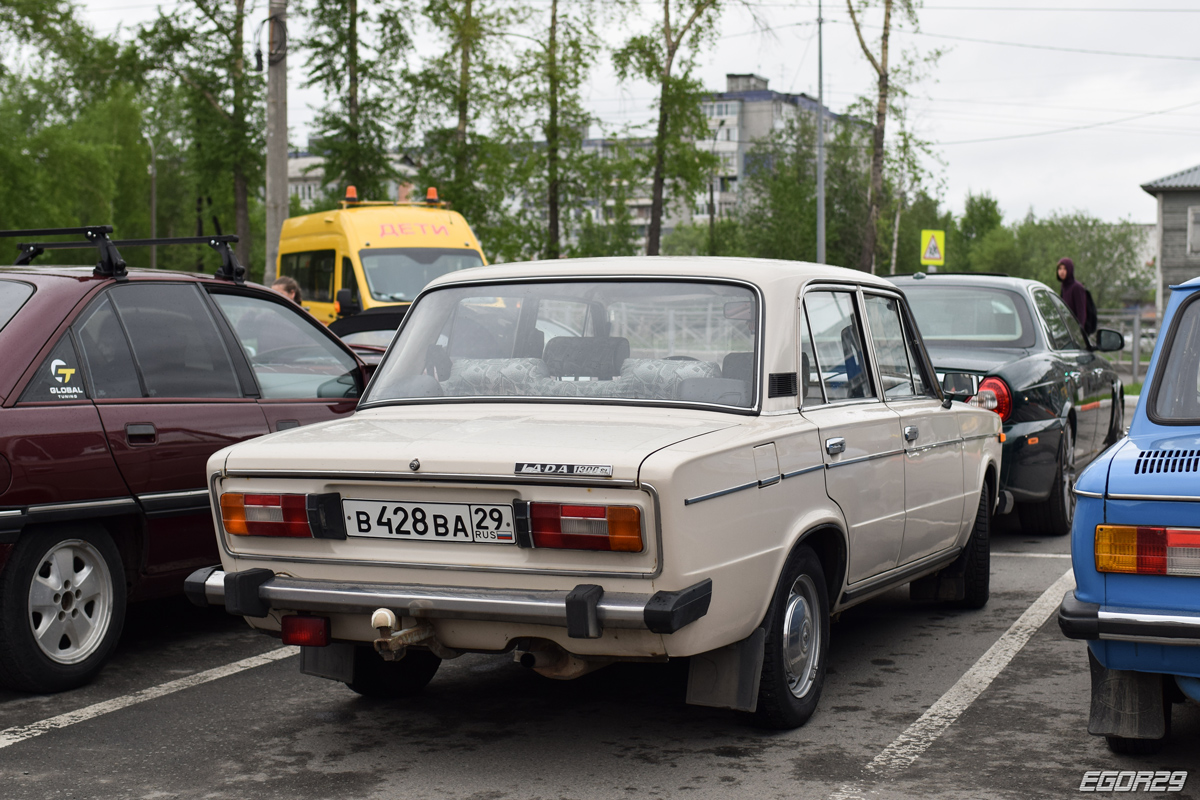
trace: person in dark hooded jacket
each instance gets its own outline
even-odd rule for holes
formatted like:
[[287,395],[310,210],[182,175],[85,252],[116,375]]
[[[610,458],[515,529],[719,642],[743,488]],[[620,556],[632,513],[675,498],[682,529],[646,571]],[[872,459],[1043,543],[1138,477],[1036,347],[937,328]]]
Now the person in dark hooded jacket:
[[1060,295],[1080,325],[1085,327],[1087,316],[1087,308],[1086,289],[1074,276],[1074,265],[1072,259],[1064,257],[1057,263],[1057,277],[1061,284]]

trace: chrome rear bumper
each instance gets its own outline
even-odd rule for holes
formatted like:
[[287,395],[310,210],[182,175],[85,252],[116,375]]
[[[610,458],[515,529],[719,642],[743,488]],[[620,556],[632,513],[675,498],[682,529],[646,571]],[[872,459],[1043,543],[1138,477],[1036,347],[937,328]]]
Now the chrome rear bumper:
[[316,613],[367,614],[384,607],[404,616],[432,619],[462,619],[548,625],[566,628],[572,638],[599,638],[604,627],[644,630],[662,634],[672,633],[708,613],[713,586],[710,578],[676,592],[661,591],[651,595],[605,592],[602,587],[585,584],[570,590],[531,590],[444,586],[377,584],[308,580],[274,575],[270,570],[258,569],[227,573],[215,566],[195,571],[185,582],[185,593],[196,606],[224,606],[230,613],[263,618],[273,610]]

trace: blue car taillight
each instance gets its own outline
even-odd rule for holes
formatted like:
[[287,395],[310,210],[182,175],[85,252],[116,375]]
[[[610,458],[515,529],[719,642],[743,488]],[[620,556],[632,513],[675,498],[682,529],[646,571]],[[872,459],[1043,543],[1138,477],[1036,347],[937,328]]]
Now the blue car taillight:
[[1104,573],[1125,573],[1200,577],[1200,529],[1113,525],[1098,525],[1095,532],[1095,558],[1097,571]]

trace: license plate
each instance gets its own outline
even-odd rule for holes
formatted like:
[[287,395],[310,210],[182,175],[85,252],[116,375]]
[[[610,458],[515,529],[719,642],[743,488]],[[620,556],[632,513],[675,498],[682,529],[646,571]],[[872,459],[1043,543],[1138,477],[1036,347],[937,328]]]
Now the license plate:
[[360,500],[342,500],[348,536],[389,539],[438,542],[515,544],[512,506],[440,503],[388,502]]

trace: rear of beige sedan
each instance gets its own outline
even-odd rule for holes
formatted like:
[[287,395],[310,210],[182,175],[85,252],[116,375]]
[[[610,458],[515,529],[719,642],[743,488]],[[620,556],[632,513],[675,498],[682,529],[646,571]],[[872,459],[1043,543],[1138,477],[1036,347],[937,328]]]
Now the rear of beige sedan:
[[[830,460],[818,426],[799,412],[799,395],[814,372],[799,362],[796,307],[806,282],[846,271],[768,262],[704,262],[655,259],[489,267],[437,282],[418,300],[353,418],[283,432],[221,451],[208,463],[222,566],[196,572],[187,582],[191,599],[244,615],[251,626],[302,647],[301,669],[370,696],[404,696],[421,690],[444,660],[466,652],[505,653],[549,678],[570,679],[616,661],[691,657],[688,702],[751,711],[773,727],[794,727],[812,715],[823,683],[831,612],[880,591],[953,565],[970,543],[986,467],[998,468],[1000,451],[979,439],[960,484],[949,489],[965,509],[944,546],[904,573],[894,562],[855,598],[845,570],[855,544],[846,515],[825,489]],[[994,415],[957,403],[946,415],[986,431]]]

